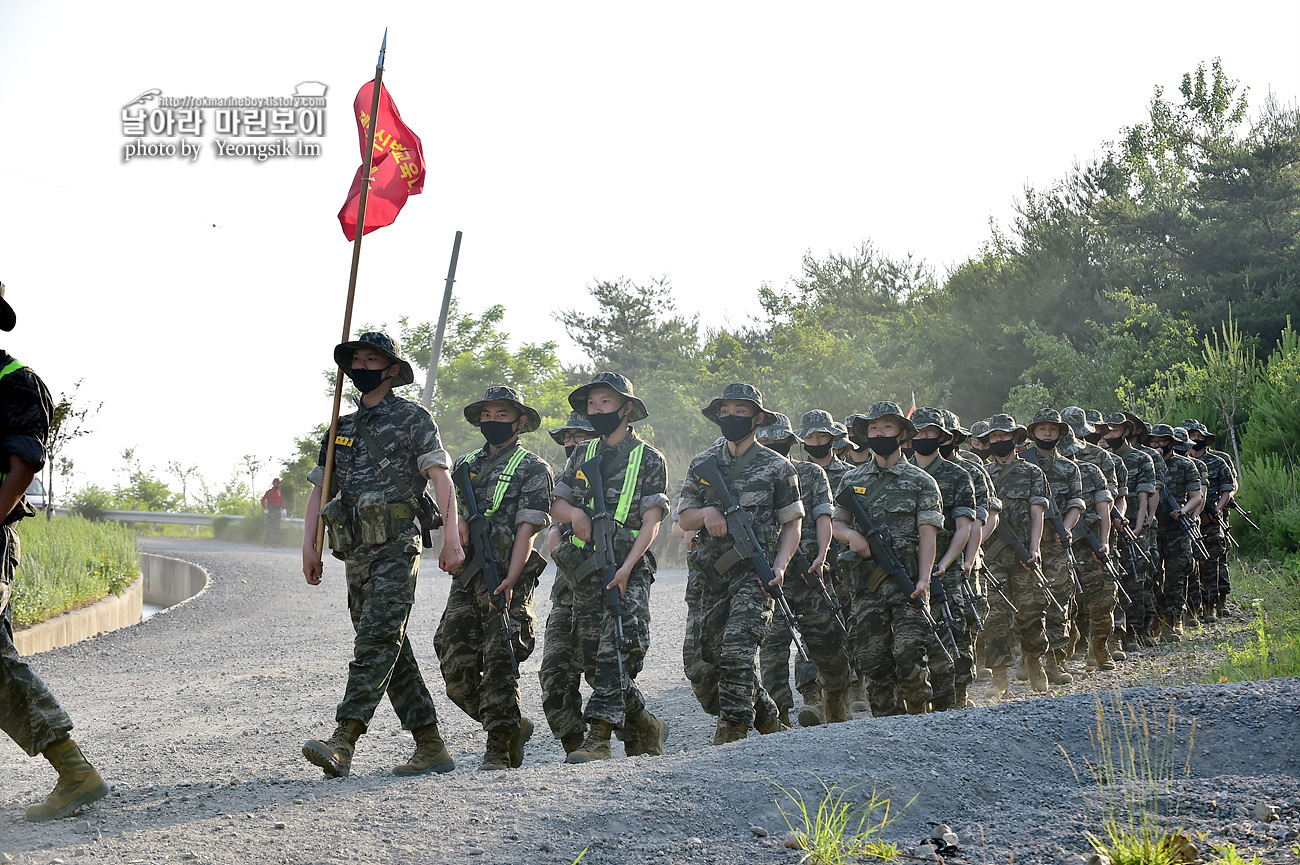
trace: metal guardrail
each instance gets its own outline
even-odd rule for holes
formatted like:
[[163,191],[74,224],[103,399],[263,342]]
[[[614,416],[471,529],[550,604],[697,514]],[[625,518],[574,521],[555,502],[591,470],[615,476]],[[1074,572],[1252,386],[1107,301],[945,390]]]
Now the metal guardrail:
[[[129,522],[207,526],[212,526],[218,517],[228,520],[241,520],[246,518],[242,515],[228,515],[176,512],[161,512],[130,510],[104,510],[102,514],[103,518],[123,522]],[[281,524],[293,524],[301,526],[304,522],[302,518],[286,518],[281,519]],[[69,509],[60,507],[55,509],[55,515],[64,516],[71,514]]]

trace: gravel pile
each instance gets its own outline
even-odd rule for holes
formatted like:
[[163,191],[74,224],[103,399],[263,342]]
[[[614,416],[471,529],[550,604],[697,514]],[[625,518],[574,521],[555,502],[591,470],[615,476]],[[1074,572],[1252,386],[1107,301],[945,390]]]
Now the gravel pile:
[[[944,823],[957,835],[956,852],[943,848],[951,862],[1079,862],[1087,830],[1098,830],[1103,795],[1087,773],[1099,697],[1107,705],[1122,685],[1124,700],[1164,719],[1172,708],[1179,760],[1185,760],[1193,719],[1190,770],[1167,803],[1192,840],[1229,841],[1269,862],[1293,862],[1300,820],[1300,681],[1289,679],[1233,685],[1127,688],[1205,664],[1192,649],[1148,652],[1113,673],[1082,676],[1055,699],[1026,699],[1023,686],[1004,704],[919,718],[868,719],[711,747],[714,720],[699,709],[681,673],[684,572],[662,573],[654,589],[654,643],[640,680],[651,707],[672,726],[667,755],[569,766],[543,722],[536,676],[541,651],[523,665],[525,712],[539,724],[521,771],[477,774],[486,735],[445,698],[431,643],[449,583],[428,561],[410,633],[459,769],[448,775],[403,780],[389,770],[408,756],[412,743],[385,702],[360,743],[349,780],[327,780],[298,753],[304,739],[329,735],[351,648],[340,563],[329,561],[321,588],[303,583],[297,553],[204,541],[143,540],[144,549],[193,561],[212,573],[212,587],[201,598],[128,629],[36,658],[36,665],[77,721],[76,736],[113,788],[112,796],[66,820],[35,826],[22,821],[23,808],[46,793],[54,775],[43,759],[29,759],[9,740],[0,736],[0,863],[17,862],[413,862],[570,863],[586,848],[584,863],[681,863],[798,862],[800,853],[783,845],[788,829],[777,805],[778,785],[816,801],[825,782],[890,797],[895,820],[882,834],[916,856],[932,848],[916,846]],[[547,615],[548,574],[538,595],[539,619]]]

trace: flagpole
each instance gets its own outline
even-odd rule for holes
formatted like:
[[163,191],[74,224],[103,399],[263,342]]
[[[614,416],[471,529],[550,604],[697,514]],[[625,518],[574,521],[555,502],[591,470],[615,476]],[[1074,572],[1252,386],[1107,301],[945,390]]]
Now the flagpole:
[[442,304],[429,366],[427,372],[422,401],[425,407],[432,410],[432,402],[449,313],[449,309],[462,237],[462,232],[458,230],[455,235],[452,253],[443,296]]
[[[363,159],[362,184],[359,197],[356,227],[341,342],[350,341],[351,325],[362,240],[364,234],[365,218],[377,124],[386,46],[386,27],[377,62],[372,89],[372,98],[367,143]],[[341,367],[336,372],[335,387],[331,419],[327,440],[326,458],[322,486],[321,503],[329,502],[335,456],[335,444],[341,407],[344,373]],[[325,522],[318,514],[315,545],[317,552],[324,556]]]

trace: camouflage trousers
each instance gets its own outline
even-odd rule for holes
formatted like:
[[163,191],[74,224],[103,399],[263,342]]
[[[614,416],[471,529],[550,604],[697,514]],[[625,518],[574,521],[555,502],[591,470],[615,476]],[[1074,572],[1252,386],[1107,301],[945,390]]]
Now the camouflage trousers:
[[912,604],[904,591],[888,577],[873,592],[867,588],[867,575],[875,566],[860,561],[852,569],[855,586],[853,609],[857,639],[856,650],[859,671],[867,678],[869,700],[873,717],[908,713],[921,714],[928,710],[933,694],[930,682],[928,653],[932,634],[920,609]]
[[1025,654],[1040,656],[1048,650],[1045,623],[1046,608],[1048,604],[1044,590],[1034,574],[1023,567],[1010,549],[1004,548],[987,560],[987,567],[997,580],[1004,584],[1003,591],[1020,612],[1014,613],[997,592],[990,592],[990,609],[984,634],[986,661],[991,668],[1010,666],[1014,661],[1017,640]]
[[[943,712],[956,706],[956,685],[973,682],[975,645],[978,627],[973,614],[962,600],[960,593],[961,570],[955,566],[940,577],[947,603],[946,609],[936,601],[932,584],[931,599],[931,610],[939,625],[939,634],[932,631],[928,653],[930,678],[932,690],[932,709]],[[952,661],[945,655],[945,648]]]
[[1073,548],[1079,567],[1079,576],[1083,594],[1076,596],[1077,607],[1081,630],[1086,626],[1088,633],[1094,636],[1109,636],[1116,628],[1115,614],[1118,592],[1116,584],[1105,567],[1095,559],[1091,549],[1085,541],[1077,541]]
[[[698,610],[688,625],[683,657],[697,698],[706,711],[724,720],[755,727],[778,714],[778,709],[762,684],[758,662],[759,648],[771,629],[774,603],[763,591],[752,567],[743,561],[732,567],[725,575],[719,574],[708,564],[695,571],[694,587],[688,583],[688,596],[693,588],[698,591]],[[699,658],[691,658],[690,653],[697,653]]]
[[[493,601],[501,603],[501,596],[490,599],[481,571],[468,579],[461,575],[454,577],[445,610],[435,633],[434,643],[449,698],[487,731],[511,733],[519,728],[521,692],[513,670],[499,610],[491,605]],[[518,631],[511,639],[516,660],[520,665],[533,653],[536,637],[536,620],[533,599],[540,569],[530,561],[513,589],[509,610],[512,627]],[[534,552],[534,561],[544,567],[544,562]]]
[[1187,601],[1190,607],[1215,607],[1227,596],[1230,586],[1228,578],[1227,557],[1227,543],[1222,525],[1217,522],[1201,522],[1204,544],[1209,556],[1209,560],[1197,562],[1199,580],[1189,585]]
[[606,608],[603,582],[596,573],[573,582],[573,613],[582,654],[583,674],[593,690],[583,716],[588,722],[603,721],[621,730],[626,720],[637,716],[645,707],[644,697],[635,683],[635,676],[642,669],[650,641],[650,592],[654,574],[647,558],[643,557],[633,569],[621,601],[624,637],[630,645],[623,653],[623,675],[620,681],[614,615]]
[[1140,589],[1140,598],[1142,618],[1149,628],[1159,608],[1157,604],[1157,596],[1162,590],[1164,576],[1164,563],[1161,554],[1160,529],[1156,526],[1148,526],[1141,539],[1150,562],[1141,563],[1145,570],[1146,577]]
[[1122,615],[1126,628],[1141,632],[1146,628],[1147,615],[1144,597],[1149,588],[1151,568],[1143,561],[1141,553],[1146,552],[1147,546],[1145,537],[1139,537],[1136,543],[1125,537],[1120,537],[1115,543],[1115,549],[1112,559],[1121,568],[1124,589],[1130,599],[1122,604]]
[[18,653],[13,642],[12,611],[7,600],[20,555],[18,537],[12,525],[0,529],[0,597],[0,670],[0,727],[30,756],[36,756],[52,744],[66,737],[73,727],[70,719],[46,684]]
[[1056,604],[1046,599],[1045,614],[1045,632],[1049,654],[1058,655],[1067,652],[1071,641],[1072,619],[1074,615],[1073,603],[1076,592],[1074,581],[1064,549],[1058,546],[1054,533],[1049,528],[1045,528],[1045,537],[1041,546],[1041,566]]
[[[833,610],[819,589],[791,571],[783,585],[783,591],[792,610],[799,619],[798,630],[810,657],[810,662],[798,657],[795,672],[796,688],[801,691],[819,681],[825,691],[845,691],[851,684],[845,633],[837,621]],[[782,617],[774,616],[772,627],[760,650],[760,666],[764,688],[781,710],[793,709],[793,696],[790,689],[790,658],[793,639],[789,626]]]
[[1171,621],[1181,617],[1185,608],[1189,581],[1198,580],[1190,537],[1177,526],[1161,524],[1159,538],[1160,556],[1163,566],[1163,579],[1159,585],[1156,600],[1157,608],[1162,615]]
[[583,674],[583,656],[574,616],[572,590],[568,576],[557,572],[551,591],[551,606],[545,626],[539,675],[543,710],[554,737],[560,739],[569,734],[585,734],[586,726],[583,717],[583,703],[580,687]]
[[344,698],[336,710],[336,721],[356,720],[368,726],[382,697],[386,692],[403,728],[411,730],[437,722],[435,706],[418,667],[406,631],[414,599],[420,555],[419,541],[412,528],[396,539],[381,545],[356,547],[348,553],[345,562],[349,612],[356,635]]

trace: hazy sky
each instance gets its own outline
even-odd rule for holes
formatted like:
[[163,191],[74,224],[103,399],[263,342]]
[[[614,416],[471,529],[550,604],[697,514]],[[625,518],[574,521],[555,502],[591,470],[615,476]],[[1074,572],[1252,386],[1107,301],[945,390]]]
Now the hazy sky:
[[[512,339],[559,341],[563,358],[579,359],[550,311],[582,303],[593,279],[670,277],[682,307],[709,324],[746,321],[761,283],[786,284],[806,251],[821,255],[870,239],[889,254],[916,253],[943,270],[978,252],[991,220],[1004,225],[1024,184],[1046,185],[1142,118],[1156,83],[1174,92],[1182,73],[1217,56],[1258,102],[1270,89],[1290,103],[1300,94],[1300,3],[859,3],[773,2],[306,4],[0,2],[0,274],[20,321],[2,345],[38,370],[56,395],[84,378],[83,397],[103,404],[90,436],[72,445],[78,483],[112,483],[125,445],[157,468],[179,459],[220,484],[245,453],[277,459],[330,409],[319,375],[339,339],[351,251],[335,219],[360,160],[349,104],[373,70],[383,28],[390,27],[385,81],[406,122],[423,139],[429,177],[395,224],[365,237],[354,322],[435,319],[454,231],[465,231],[457,291],[466,311],[504,302]],[[217,158],[211,108],[199,159],[123,160],[122,106],[150,87],[168,96],[288,96],[304,80],[329,87],[321,157],[267,160]]]

